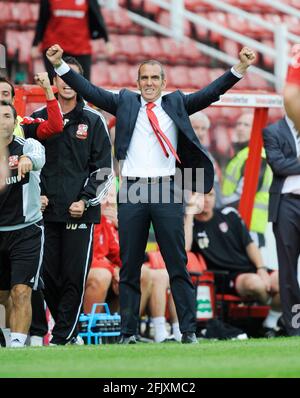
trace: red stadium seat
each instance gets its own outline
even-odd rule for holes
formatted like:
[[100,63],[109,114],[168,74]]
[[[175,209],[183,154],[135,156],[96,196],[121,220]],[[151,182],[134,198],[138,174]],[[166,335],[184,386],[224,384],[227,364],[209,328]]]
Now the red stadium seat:
[[165,57],[166,57],[169,62],[176,62],[180,56],[180,45],[175,41],[171,38],[165,38],[165,37],[160,39],[161,46],[164,56]]
[[192,85],[188,72],[188,68],[184,66],[174,66],[169,69],[168,76],[171,86],[175,88],[184,89],[190,88]]
[[12,21],[11,7],[9,3],[2,1],[0,3],[0,11],[1,9],[0,15],[0,19],[1,25],[4,25]]
[[192,87],[199,89],[204,87],[208,84],[209,80],[208,72],[208,68],[204,67],[196,67],[192,68],[189,68],[188,71],[190,82]]
[[142,50],[139,37],[136,35],[120,35],[119,38],[120,47],[119,54],[123,55],[131,61],[139,61],[144,59],[142,52]]
[[123,63],[119,63],[114,65],[110,65],[108,69],[109,83],[112,87],[115,87],[120,88],[125,87],[131,84],[130,75],[129,77],[128,68],[128,64]]
[[[170,23],[170,13],[166,11],[161,11],[156,19],[159,24],[167,28],[170,28],[171,24]],[[188,20],[185,20],[184,25],[184,32],[186,36],[190,36],[191,34],[191,26]]]
[[163,48],[162,50],[160,39],[154,36],[146,36],[140,38],[140,44],[142,53],[145,58],[152,59],[152,58],[157,59],[161,59],[163,56]]
[[101,87],[102,86],[108,86],[110,85],[110,81],[109,77],[108,70],[110,67],[107,62],[98,62],[95,64],[93,64],[93,66],[91,70],[91,82],[96,85]]
[[197,64],[202,59],[203,62],[203,56],[196,46],[195,42],[193,40],[189,40],[179,44],[179,49],[181,56],[182,59],[192,64]]
[[[228,27],[227,16],[228,15],[224,12],[211,12],[207,14],[208,19],[212,22],[216,23],[221,26],[226,27]],[[210,40],[215,43],[219,43],[220,46],[221,44],[224,39],[222,35],[216,32],[211,31],[210,34]]]
[[151,0],[144,0],[143,9],[144,12],[147,13],[151,14],[156,15],[160,12],[160,7],[152,2]]

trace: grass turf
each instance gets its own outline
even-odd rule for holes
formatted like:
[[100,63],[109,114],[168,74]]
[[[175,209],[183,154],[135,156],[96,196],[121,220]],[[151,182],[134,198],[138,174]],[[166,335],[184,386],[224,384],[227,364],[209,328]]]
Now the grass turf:
[[42,348],[10,349],[0,348],[0,377],[11,378],[34,378],[38,377],[45,378],[51,377],[58,378],[76,378],[147,377],[155,378],[162,377],[222,377],[300,377],[300,338],[294,338],[258,339],[252,339],[244,341],[202,341],[197,345],[182,345],[178,343],[154,344],[142,344],[122,346],[114,345],[47,347]]

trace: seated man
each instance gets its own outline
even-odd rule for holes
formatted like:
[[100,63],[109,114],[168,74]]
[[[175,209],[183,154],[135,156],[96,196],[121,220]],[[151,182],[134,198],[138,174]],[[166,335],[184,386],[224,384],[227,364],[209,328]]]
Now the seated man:
[[[185,226],[186,240],[186,251],[191,250],[196,253],[201,253],[205,259],[209,270],[213,270],[228,271],[228,274],[223,277],[216,275],[216,286],[217,292],[232,294],[238,294],[243,298],[256,300],[263,304],[270,303],[273,311],[280,311],[280,306],[278,280],[278,271],[271,272],[264,266],[262,257],[258,248],[252,240],[248,231],[244,223],[235,209],[228,207],[221,210],[215,209],[215,193],[213,189],[210,193],[204,196],[204,207],[201,214],[197,208],[197,200],[192,203],[193,209],[186,216]],[[269,328],[274,327],[280,314],[272,312],[270,315],[275,322],[264,325]]]

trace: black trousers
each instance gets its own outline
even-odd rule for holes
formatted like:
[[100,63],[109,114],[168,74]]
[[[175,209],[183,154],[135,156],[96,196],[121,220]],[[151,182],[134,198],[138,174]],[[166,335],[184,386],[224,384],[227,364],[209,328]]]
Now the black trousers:
[[43,276],[45,287],[44,291],[45,299],[54,320],[55,324],[52,332],[53,338],[51,342],[57,344],[64,344],[77,334],[77,324],[80,313],[83,300],[84,291],[92,254],[93,224],[45,223],[45,246],[43,266]]
[[298,259],[300,252],[300,197],[299,199],[290,195],[282,195],[279,209],[277,222],[273,224],[273,231],[275,236],[279,266],[279,277],[280,297],[284,320],[286,325],[287,331],[290,336],[300,335],[300,290],[297,277],[297,269]]
[[[162,183],[150,184],[136,182],[132,183],[128,182],[128,186],[122,184],[118,199],[118,212],[120,249],[122,264],[120,272],[120,297],[121,333],[131,335],[136,333],[139,318],[140,292],[140,279],[141,267],[144,261],[144,256],[149,232],[150,222],[152,221],[157,241],[169,274],[171,290],[173,295],[179,321],[181,332],[194,332],[196,328],[195,307],[195,290],[186,268],[187,258],[185,250],[183,203],[174,203],[178,197],[173,180],[170,185],[171,200],[167,203],[163,203],[162,196]],[[134,203],[136,198],[131,201],[129,197],[135,191],[143,203]],[[153,201],[148,200],[152,196]]]
[[[68,53],[64,52],[63,57],[70,56],[74,57],[81,65],[83,69],[83,75],[86,79],[90,80],[91,69],[92,61],[92,55],[88,54],[84,55],[75,55]],[[53,66],[49,61],[46,56],[46,55],[45,51],[43,54],[43,58],[46,70],[49,76],[51,84],[53,83],[53,78],[55,74]]]

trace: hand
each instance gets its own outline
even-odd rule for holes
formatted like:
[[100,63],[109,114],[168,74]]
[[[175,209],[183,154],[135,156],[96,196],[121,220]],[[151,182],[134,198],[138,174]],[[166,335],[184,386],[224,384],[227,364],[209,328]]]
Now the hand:
[[46,89],[51,87],[51,86],[48,74],[47,72],[40,72],[35,74],[34,79],[37,85],[38,85],[42,88]]
[[85,203],[81,200],[77,202],[73,202],[69,208],[69,212],[71,216],[72,217],[77,218],[81,218],[84,212],[85,208]]
[[196,192],[193,192],[188,202],[187,203],[185,210],[185,214],[188,214],[193,215],[201,213],[203,211],[204,201],[204,195]]
[[26,173],[30,172],[33,168],[33,166],[32,161],[28,157],[23,155],[23,156],[20,157],[18,165],[18,179],[20,180],[25,177]]
[[35,46],[31,48],[31,57],[34,59],[36,59],[40,57],[40,51],[38,46]]
[[247,68],[255,62],[256,58],[256,54],[254,51],[247,47],[243,47],[239,53],[240,63],[234,66],[234,68],[238,73],[243,74],[246,72]]
[[270,276],[265,268],[258,268],[257,271],[257,273],[259,276],[263,281],[265,285],[266,289],[266,290],[269,294],[271,290],[271,280]]
[[49,201],[47,197],[48,196],[42,195],[40,196],[41,204],[41,211],[44,212],[44,211],[48,205]]
[[57,44],[56,44],[52,46],[47,50],[46,55],[50,63],[55,67],[59,67],[62,63],[63,49]]

